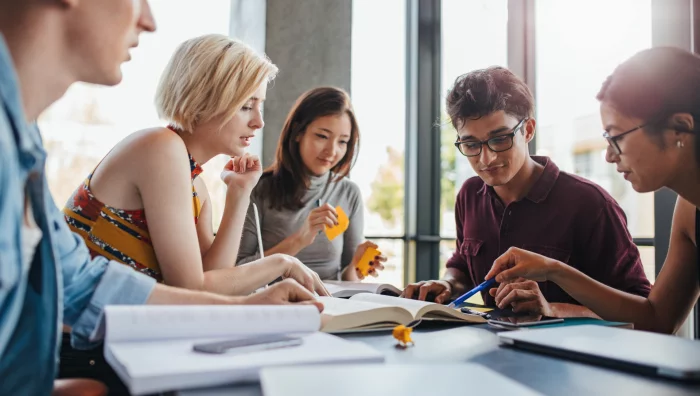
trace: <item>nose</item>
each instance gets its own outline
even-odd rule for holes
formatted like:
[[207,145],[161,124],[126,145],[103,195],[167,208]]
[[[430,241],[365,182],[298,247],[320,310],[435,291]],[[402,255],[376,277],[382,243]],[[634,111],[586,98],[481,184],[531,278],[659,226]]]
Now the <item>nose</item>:
[[619,155],[617,155],[613,147],[609,145],[606,149],[605,156],[605,160],[609,163],[615,163],[619,161]]
[[262,113],[260,110],[256,111],[255,110],[255,115],[251,120],[249,124],[249,127],[253,129],[261,129],[263,128],[265,124],[263,118]]
[[154,32],[156,29],[156,25],[148,0],[141,0],[141,12],[139,17],[138,24],[139,28],[145,31],[150,32]]
[[497,156],[497,153],[493,152],[485,143],[482,147],[481,155],[480,153],[479,158],[479,159],[482,164],[486,166],[487,166],[495,160]]

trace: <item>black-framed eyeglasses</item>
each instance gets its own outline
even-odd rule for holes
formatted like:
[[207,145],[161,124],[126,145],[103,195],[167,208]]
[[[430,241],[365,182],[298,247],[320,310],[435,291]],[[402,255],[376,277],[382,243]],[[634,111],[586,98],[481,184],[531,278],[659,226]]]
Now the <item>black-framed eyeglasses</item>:
[[644,124],[640,125],[631,129],[621,133],[615,136],[611,136],[609,132],[605,131],[603,134],[603,136],[607,141],[610,147],[612,148],[616,155],[622,155],[620,147],[619,149],[618,141],[624,136],[631,133],[641,129],[650,124],[649,122]]
[[483,145],[486,144],[490,150],[496,153],[506,151],[512,148],[513,146],[514,137],[518,130],[528,118],[524,118],[508,133],[491,138],[485,141],[463,140],[457,140],[454,144],[463,156],[472,157],[477,156],[481,154]]

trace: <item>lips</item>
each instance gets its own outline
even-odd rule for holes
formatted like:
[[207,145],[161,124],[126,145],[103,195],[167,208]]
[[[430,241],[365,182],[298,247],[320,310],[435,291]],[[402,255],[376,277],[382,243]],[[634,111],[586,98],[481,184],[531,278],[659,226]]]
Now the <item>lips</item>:
[[324,159],[320,159],[319,157],[318,161],[325,165],[329,166],[332,165],[332,161]]

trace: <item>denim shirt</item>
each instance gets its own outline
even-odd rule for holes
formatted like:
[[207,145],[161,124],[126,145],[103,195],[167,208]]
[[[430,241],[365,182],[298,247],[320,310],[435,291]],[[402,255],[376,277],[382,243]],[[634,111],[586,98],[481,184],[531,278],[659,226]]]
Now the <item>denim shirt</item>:
[[[0,33],[0,395],[46,395],[51,393],[57,365],[62,323],[72,327],[72,343],[77,348],[87,348],[102,337],[102,311],[106,304],[143,304],[156,284],[154,280],[123,265],[100,257],[92,259],[82,239],[69,230],[49,191],[45,176],[45,153],[37,125],[27,123],[22,107],[17,76],[4,40]],[[30,266],[22,267],[22,225],[26,204],[30,205],[36,222],[43,234]]]

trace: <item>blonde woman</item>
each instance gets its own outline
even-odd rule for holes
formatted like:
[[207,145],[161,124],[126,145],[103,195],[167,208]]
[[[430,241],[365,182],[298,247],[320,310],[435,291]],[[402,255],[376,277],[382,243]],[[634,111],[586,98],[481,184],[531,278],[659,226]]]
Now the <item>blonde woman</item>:
[[[77,189],[64,208],[65,219],[73,231],[82,236],[91,252],[125,264],[168,285],[232,295],[248,294],[279,277],[295,279],[309,290],[324,295],[328,294],[317,274],[290,256],[279,254],[260,259],[248,266],[234,267],[252,187],[256,185],[262,171],[259,159],[245,152],[256,132],[264,126],[261,109],[266,93],[267,83],[276,76],[277,68],[269,60],[241,42],[219,35],[207,35],[186,41],[176,51],[161,77],[155,100],[159,116],[169,124],[135,132],[116,145]],[[201,166],[220,153],[233,157],[220,175],[227,188],[224,213],[216,237],[212,229],[212,204],[206,186],[198,176],[202,171]],[[84,359],[62,353],[62,360]],[[63,352],[71,349],[64,341]]]

